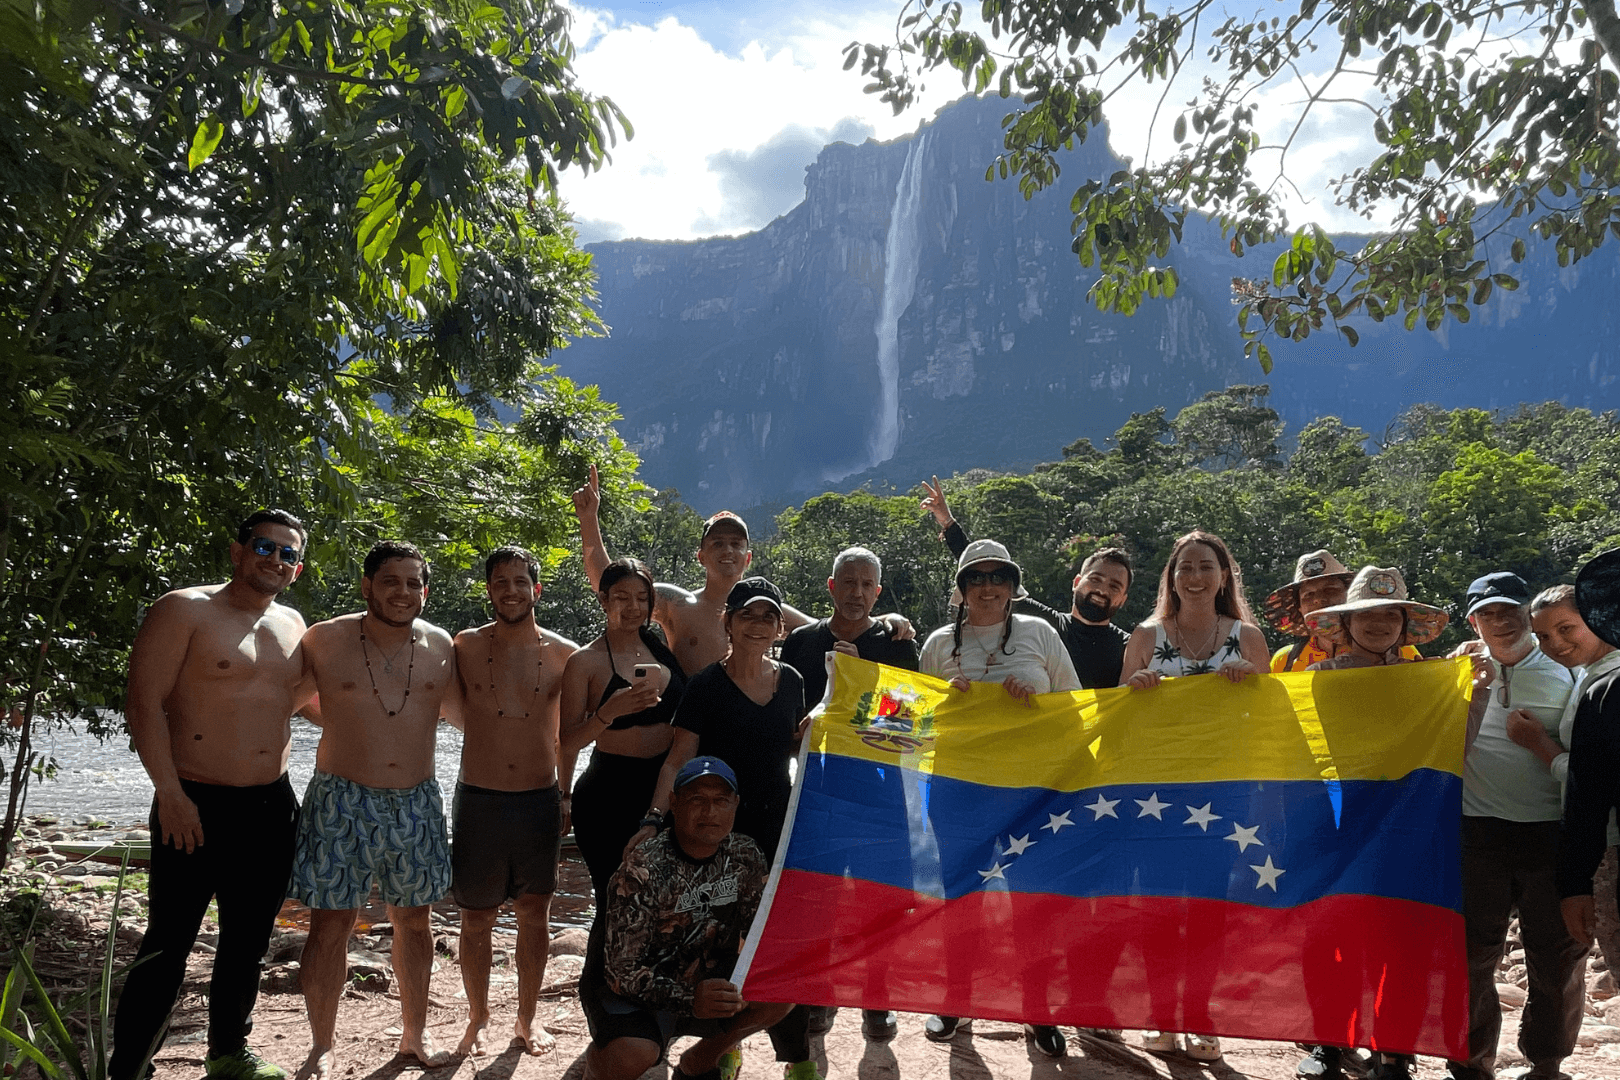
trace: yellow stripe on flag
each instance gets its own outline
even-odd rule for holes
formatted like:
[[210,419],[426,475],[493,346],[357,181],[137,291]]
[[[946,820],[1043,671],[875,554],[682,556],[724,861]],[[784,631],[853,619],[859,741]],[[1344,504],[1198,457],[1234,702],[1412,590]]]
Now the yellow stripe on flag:
[[[1468,660],[1424,662],[1351,671],[1254,675],[1235,685],[1216,675],[1169,679],[1150,690],[1117,689],[1041,695],[1027,706],[1011,698],[999,684],[975,684],[964,694],[938,679],[835,654],[834,695],[810,733],[810,751],[858,757],[996,787],[1038,786],[1067,792],[1104,784],[1333,779],[1394,779],[1422,767],[1460,774],[1472,671]],[[1075,745],[1088,746],[1090,754],[1073,755]],[[937,735],[950,732],[941,750]]]

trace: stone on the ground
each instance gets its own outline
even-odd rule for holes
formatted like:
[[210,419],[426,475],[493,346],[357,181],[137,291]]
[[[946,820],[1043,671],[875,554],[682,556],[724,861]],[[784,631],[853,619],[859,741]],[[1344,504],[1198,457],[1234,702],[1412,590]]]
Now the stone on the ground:
[[261,979],[261,990],[267,993],[296,993],[300,991],[300,976],[301,966],[296,960],[287,963],[272,965],[265,970]]
[[584,964],[584,957],[570,954],[565,954],[549,959],[546,968],[545,981],[548,986],[576,980],[580,977]]
[[297,960],[301,957],[304,945],[309,936],[307,931],[295,930],[278,932],[273,936],[266,951],[269,963],[283,963]]
[[1527,999],[1527,992],[1516,986],[1504,983],[1497,983],[1496,988],[1498,993],[1500,1004],[1503,1008],[1514,1007],[1522,1007]]
[[1606,1000],[1616,996],[1616,984],[1612,973],[1606,970],[1599,973],[1589,975],[1587,981],[1588,996],[1597,1000]]
[[391,985],[391,965],[388,957],[380,953],[365,951],[355,951],[348,954],[348,971],[347,975],[350,985],[359,990],[378,993],[386,992]]
[[553,957],[568,955],[584,957],[588,941],[588,932],[577,928],[569,928],[560,931],[550,939],[549,954]]

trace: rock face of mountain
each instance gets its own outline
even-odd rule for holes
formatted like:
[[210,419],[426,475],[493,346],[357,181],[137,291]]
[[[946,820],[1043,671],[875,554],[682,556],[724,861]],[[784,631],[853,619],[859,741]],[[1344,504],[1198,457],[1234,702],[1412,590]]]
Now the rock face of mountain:
[[[643,457],[643,476],[705,511],[785,500],[876,479],[907,487],[923,476],[977,467],[1015,467],[1057,457],[1062,445],[1084,435],[1100,443],[1132,413],[1165,404],[1171,411],[1228,383],[1262,381],[1258,367],[1243,358],[1230,299],[1230,279],[1269,274],[1270,255],[1232,260],[1214,227],[1198,225],[1170,255],[1183,284],[1173,300],[1148,302],[1133,318],[1099,313],[1085,297],[1094,277],[1070,252],[1068,193],[1088,176],[1107,176],[1121,165],[1098,137],[1065,156],[1060,185],[1026,202],[1012,182],[985,182],[985,168],[1000,147],[1001,100],[966,100],[948,108],[916,135],[896,142],[829,145],[807,171],[804,203],[755,234],[693,242],[621,241],[592,245],[608,338],[581,340],[558,357],[564,374],[597,385],[625,414],[619,429]],[[1508,408],[1521,400],[1562,399],[1571,404],[1608,407],[1620,369],[1616,304],[1620,262],[1606,249],[1577,267],[1560,270],[1545,250],[1517,270],[1526,287],[1497,297],[1470,325],[1435,334],[1403,332],[1395,321],[1364,327],[1356,350],[1327,336],[1276,350],[1273,403],[1295,424],[1325,412],[1377,429],[1414,400]]]

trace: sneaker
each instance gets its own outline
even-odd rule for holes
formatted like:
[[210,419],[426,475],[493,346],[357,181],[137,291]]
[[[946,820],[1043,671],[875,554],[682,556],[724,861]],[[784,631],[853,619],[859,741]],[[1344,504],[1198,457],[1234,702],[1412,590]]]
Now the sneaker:
[[882,1010],[863,1010],[862,1033],[872,1041],[886,1041],[895,1037],[898,1033],[897,1012]]
[[816,1064],[813,1060],[806,1060],[784,1067],[784,1080],[826,1080],[820,1073]]
[[225,1080],[284,1080],[289,1075],[284,1069],[262,1058],[248,1046],[244,1045],[234,1052],[207,1058],[205,1062],[205,1073],[207,1077]]
[[1207,1036],[1188,1034],[1186,1038],[1186,1051],[1189,1057],[1199,1061],[1212,1062],[1218,1060],[1221,1056],[1221,1048],[1218,1038]]
[[1150,1052],[1161,1053],[1174,1053],[1180,1050],[1178,1035],[1174,1033],[1150,1030],[1143,1032],[1141,1043],[1142,1048]]
[[832,1027],[837,1011],[837,1007],[831,1006],[805,1006],[808,1016],[807,1028],[810,1034],[821,1034],[827,1032]]
[[1296,1066],[1296,1077],[1300,1080],[1342,1080],[1343,1053],[1340,1047],[1320,1045],[1310,1046],[1310,1054]]
[[742,1062],[742,1056],[739,1048],[734,1048],[721,1055],[717,1065],[719,1080],[735,1080],[739,1074]]
[[1048,1057],[1059,1058],[1066,1054],[1066,1038],[1056,1026],[1038,1025],[1027,1025],[1037,1049]]
[[931,1041],[940,1042],[950,1041],[954,1037],[960,1022],[960,1018],[936,1015],[930,1015],[926,1021],[924,1030],[925,1038]]

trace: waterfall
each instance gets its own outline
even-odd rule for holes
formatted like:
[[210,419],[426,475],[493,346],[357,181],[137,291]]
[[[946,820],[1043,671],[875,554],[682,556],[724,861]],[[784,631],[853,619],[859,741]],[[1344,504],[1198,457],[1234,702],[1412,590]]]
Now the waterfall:
[[920,252],[919,217],[921,208],[922,162],[927,135],[919,134],[910,147],[896,189],[886,241],[884,282],[879,312],[875,325],[877,344],[877,362],[880,390],[875,429],[869,443],[872,466],[892,458],[897,448],[899,432],[899,359],[898,322],[914,297]]

